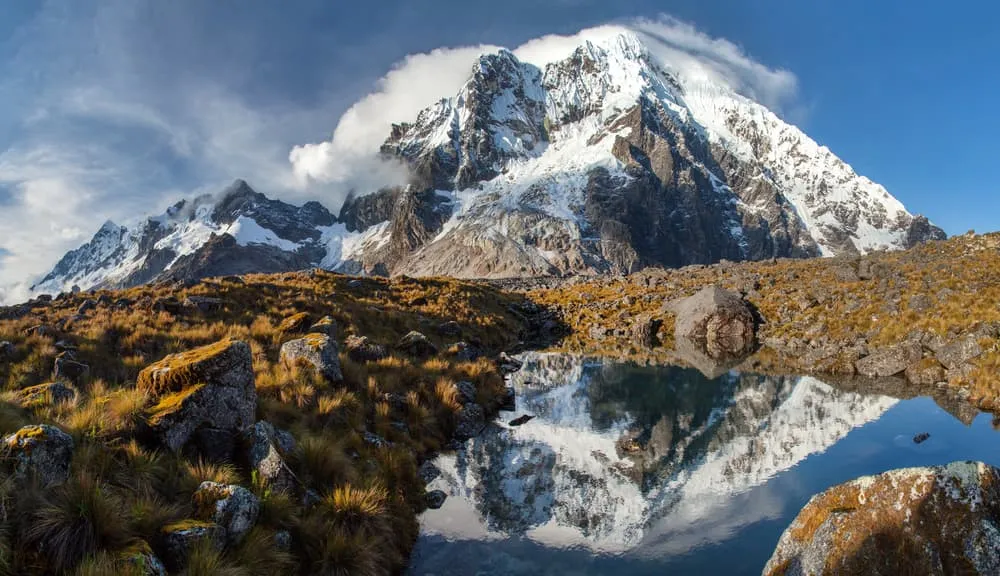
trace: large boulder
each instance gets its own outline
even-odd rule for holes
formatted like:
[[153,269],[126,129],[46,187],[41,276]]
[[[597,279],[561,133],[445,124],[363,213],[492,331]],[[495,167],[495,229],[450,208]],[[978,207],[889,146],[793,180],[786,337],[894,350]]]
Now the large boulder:
[[745,301],[736,293],[725,290],[717,286],[708,286],[694,295],[673,303],[669,306],[675,315],[675,339],[692,341],[703,347],[710,356],[715,357],[744,354],[753,348],[755,340],[755,321],[752,311]]
[[937,351],[936,356],[940,363],[948,369],[955,369],[960,367],[975,358],[981,355],[984,351],[978,342],[979,338],[976,334],[969,334],[950,343],[942,347]]
[[211,345],[167,357],[143,370],[137,379],[137,387],[156,397],[158,402],[149,411],[148,422],[165,446],[174,451],[180,451],[197,432],[204,437],[218,437],[211,431],[218,431],[232,435],[242,432],[254,424],[257,398],[250,348],[245,342],[227,339]]
[[957,462],[944,466],[896,470],[838,485],[812,498],[782,536],[764,571],[765,576],[858,574],[873,575],[919,574],[926,575],[965,574],[1000,574],[1000,470],[982,463]]
[[20,482],[34,480],[46,488],[64,483],[68,477],[74,448],[73,438],[56,427],[45,425],[34,425],[24,427],[4,438],[0,451],[1,459],[12,463],[15,481]]
[[892,376],[902,373],[911,365],[919,362],[922,358],[922,348],[920,344],[911,342],[877,349],[869,355],[857,361],[855,366],[859,374],[870,377],[885,377]]
[[249,490],[237,485],[227,485],[206,481],[201,484],[193,496],[195,515],[200,520],[211,521],[225,529],[227,545],[238,545],[255,525],[260,513],[260,500]]
[[336,342],[329,335],[317,333],[311,333],[302,338],[289,341],[282,345],[280,355],[282,363],[289,365],[304,363],[310,366],[327,379],[333,382],[339,382],[343,380],[339,357],[339,350]]
[[284,459],[295,450],[295,442],[289,433],[275,429],[269,422],[259,421],[246,434],[246,441],[247,451],[246,458],[249,468],[257,474],[266,484],[268,488],[276,492],[292,493],[298,484],[296,478]]

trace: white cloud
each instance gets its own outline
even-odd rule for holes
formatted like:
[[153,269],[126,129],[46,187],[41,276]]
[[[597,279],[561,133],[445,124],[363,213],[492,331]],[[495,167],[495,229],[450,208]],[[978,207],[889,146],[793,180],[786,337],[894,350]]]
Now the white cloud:
[[[402,167],[379,159],[377,153],[393,123],[414,121],[420,111],[441,98],[454,96],[469,77],[476,57],[497,50],[496,46],[451,48],[407,56],[379,81],[375,92],[361,99],[340,118],[331,140],[294,147],[288,157],[300,184],[327,183],[341,199],[351,188],[366,193],[382,187],[404,183],[406,174]],[[787,112],[797,99],[797,78],[788,71],[772,69],[754,60],[731,41],[709,37],[689,24],[667,16],[656,19],[643,19],[620,25],[609,25],[590,28],[573,35],[550,35],[528,41],[513,51],[519,59],[540,67],[565,59],[586,40],[598,41],[629,31],[638,34],[654,58],[689,83],[705,81],[724,85],[767,106],[777,113]]]
[[471,75],[472,67],[480,55],[497,50],[495,46],[480,46],[437,50],[427,53],[408,56],[377,82],[377,90],[355,103],[340,119],[330,141],[295,146],[288,156],[300,184],[318,182],[327,184],[342,197],[353,189],[365,192],[405,182],[406,172],[402,166],[378,159],[379,148],[389,134],[392,124],[414,120],[420,111],[441,98],[454,95]]
[[663,16],[656,20],[645,19],[636,21],[629,26],[640,34],[651,53],[664,65],[675,72],[689,82],[708,81],[715,84],[723,84],[740,93],[763,104],[778,114],[787,113],[797,105],[798,83],[796,76],[787,70],[773,69],[753,59],[740,47],[725,39],[711,37],[701,32],[691,25],[668,16]]

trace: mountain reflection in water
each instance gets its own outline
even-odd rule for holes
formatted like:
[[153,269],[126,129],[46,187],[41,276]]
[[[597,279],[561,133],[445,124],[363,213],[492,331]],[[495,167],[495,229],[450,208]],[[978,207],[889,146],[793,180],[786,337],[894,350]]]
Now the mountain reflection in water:
[[[537,417],[517,428],[499,422],[457,452],[440,456],[435,462],[442,473],[427,489],[442,489],[450,496],[441,510],[425,512],[411,574],[653,574],[669,566],[678,572],[725,569],[729,573],[759,574],[782,530],[812,494],[847,479],[897,466],[893,462],[937,463],[973,457],[946,445],[950,436],[994,434],[986,417],[967,427],[926,399],[904,400],[837,387],[809,377],[779,377],[730,372],[711,379],[694,370],[676,367],[645,367],[559,355],[527,354],[524,369],[511,377],[518,394],[517,412],[505,415],[506,422],[526,413]],[[918,447],[899,439],[922,431],[932,432],[931,440]],[[903,435],[878,426],[899,410]],[[982,445],[985,461],[1000,462],[1000,451]]]

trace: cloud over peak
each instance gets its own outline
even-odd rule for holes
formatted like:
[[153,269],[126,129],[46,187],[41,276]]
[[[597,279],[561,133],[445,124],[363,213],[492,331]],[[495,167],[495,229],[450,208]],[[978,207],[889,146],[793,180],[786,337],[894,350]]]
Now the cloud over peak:
[[[377,82],[375,91],[358,101],[340,118],[330,140],[295,146],[288,157],[300,185],[319,183],[326,185],[340,200],[350,191],[369,193],[381,187],[405,183],[406,173],[402,166],[378,158],[378,150],[394,123],[413,121],[420,111],[440,99],[454,96],[469,78],[476,58],[500,49],[492,44],[454,48],[440,48],[427,53],[408,55]],[[658,18],[633,20],[625,23],[588,28],[574,35],[548,35],[525,42],[512,51],[520,60],[540,67],[563,60],[586,41],[598,42],[625,33],[636,34],[653,58],[689,85],[704,83],[723,86],[763,104],[779,115],[795,110],[799,83],[790,71],[771,68],[755,60],[738,46],[725,39],[710,37],[689,24],[664,14]]]

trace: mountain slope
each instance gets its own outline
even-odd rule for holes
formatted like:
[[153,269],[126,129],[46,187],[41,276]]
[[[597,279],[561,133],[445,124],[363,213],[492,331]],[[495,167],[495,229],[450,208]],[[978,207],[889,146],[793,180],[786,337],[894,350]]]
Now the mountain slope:
[[722,85],[680,74],[648,52],[640,35],[625,30],[585,41],[566,58],[535,65],[504,49],[479,57],[461,91],[423,110],[412,123],[394,125],[380,153],[407,164],[411,174],[408,185],[348,197],[337,218],[315,202],[298,207],[265,198],[240,180],[220,196],[179,203],[163,215],[126,228],[107,223],[89,244],[69,253],[35,288],[52,292],[72,287],[125,286],[166,277],[183,278],[254,271],[271,272],[317,266],[355,273],[500,277],[576,274],[628,273],[649,266],[673,267],[717,261],[819,256],[903,248],[945,235],[924,218],[912,215],[882,187],[859,175],[829,151],[761,105]]

